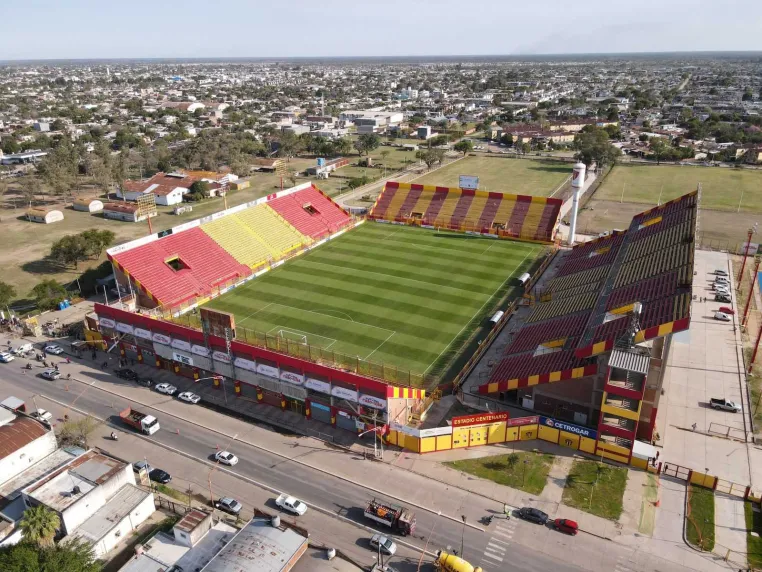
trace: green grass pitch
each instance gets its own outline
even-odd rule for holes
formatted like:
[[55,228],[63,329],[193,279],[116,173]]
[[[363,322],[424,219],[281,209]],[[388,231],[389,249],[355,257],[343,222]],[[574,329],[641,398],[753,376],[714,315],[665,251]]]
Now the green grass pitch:
[[206,306],[235,314],[237,329],[242,327],[296,342],[323,347],[343,354],[421,374],[440,375],[474,329],[482,325],[499,300],[517,286],[516,278],[533,264],[544,248],[540,245],[437,232],[419,228],[368,222],[341,236],[210,302]]

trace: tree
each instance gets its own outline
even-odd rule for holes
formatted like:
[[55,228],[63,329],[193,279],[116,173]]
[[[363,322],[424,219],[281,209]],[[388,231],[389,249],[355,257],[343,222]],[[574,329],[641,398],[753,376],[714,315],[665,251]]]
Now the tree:
[[622,153],[619,149],[610,144],[608,134],[604,129],[595,128],[586,132],[582,132],[575,135],[574,143],[574,147],[577,151],[574,158],[584,163],[589,167],[594,163],[601,167],[615,162],[617,158]]
[[17,544],[0,547],[0,569],[4,572],[44,572],[52,570],[59,572],[100,572],[101,564],[95,558],[91,544],[78,540],[43,548],[29,542],[23,541]]
[[361,145],[358,149],[361,156],[363,152],[367,155],[372,151],[376,149],[380,146],[381,140],[377,134],[373,133],[365,133],[360,135],[357,142]]
[[82,235],[69,235],[65,236],[53,243],[49,257],[63,266],[74,265],[75,269],[78,268],[78,263],[87,259],[89,255],[89,248],[88,243]]
[[384,149],[379,153],[385,166],[386,166],[386,161],[389,155],[390,155],[390,151],[388,149]]
[[428,169],[431,169],[432,167],[439,159],[434,149],[429,149],[423,150],[419,150],[416,154],[416,158],[420,159],[426,164]]
[[114,231],[106,230],[91,229],[80,233],[86,244],[88,256],[98,258],[101,256],[103,250],[109,248],[113,243],[116,237]]
[[454,150],[463,153],[464,157],[473,150],[473,144],[471,140],[462,140],[454,145]]
[[67,298],[67,292],[63,285],[52,279],[46,279],[37,284],[31,291],[31,296],[35,299],[37,307],[41,310],[54,310],[60,302]]
[[209,194],[209,186],[208,182],[201,180],[197,181],[194,181],[191,185],[188,191],[192,194],[201,194],[205,197]]
[[60,519],[56,513],[43,505],[37,505],[26,510],[20,524],[20,527],[24,534],[24,539],[30,542],[36,543],[39,547],[51,547],[56,533],[60,526]]
[[16,291],[14,287],[4,282],[0,281],[0,308],[7,307],[10,303],[16,296]]
[[668,146],[662,138],[658,137],[651,138],[649,143],[651,152],[653,153],[657,161],[657,165],[660,164],[660,161],[667,151]]
[[352,148],[352,140],[346,137],[341,138],[337,139],[333,142],[334,152],[338,155],[346,155],[350,153]]
[[65,422],[60,426],[58,434],[59,442],[79,446],[87,448],[90,435],[102,425],[102,422],[90,416],[86,416],[81,418],[71,420]]
[[53,191],[57,195],[64,195],[69,192],[76,182],[76,178],[79,165],[79,156],[77,150],[71,143],[68,137],[63,137],[57,146],[53,148],[43,160],[40,165],[40,169],[43,179]]
[[291,187],[296,186],[297,177],[296,175],[296,171],[297,170],[292,167],[288,167],[286,170],[286,175],[287,179],[291,182]]

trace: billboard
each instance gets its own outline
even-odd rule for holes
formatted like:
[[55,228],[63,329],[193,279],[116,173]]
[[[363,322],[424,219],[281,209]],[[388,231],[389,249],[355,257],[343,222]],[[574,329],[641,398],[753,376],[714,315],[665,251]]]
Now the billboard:
[[231,333],[231,339],[235,339],[235,319],[233,314],[226,312],[204,308],[200,308],[200,316],[203,328],[208,334],[220,337],[225,339],[225,330],[229,329]]
[[454,417],[452,419],[452,428],[477,425],[481,425],[495,423],[509,420],[510,416],[509,412],[503,411],[504,412],[486,413],[482,413],[470,415]]
[[463,175],[459,175],[459,188],[464,189],[473,190],[477,190],[479,186],[479,176]]
[[540,418],[540,423],[549,427],[563,431],[576,434],[580,436],[593,439],[597,439],[597,431],[584,427],[542,416]]

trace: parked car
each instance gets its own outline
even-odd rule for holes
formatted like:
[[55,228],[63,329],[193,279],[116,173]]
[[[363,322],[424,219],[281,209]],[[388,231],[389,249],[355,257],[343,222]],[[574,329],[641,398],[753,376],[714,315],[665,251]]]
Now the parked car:
[[717,410],[721,410],[735,412],[740,412],[742,408],[740,405],[732,401],[727,400],[723,398],[710,398],[710,407]]
[[161,484],[168,484],[171,480],[171,475],[165,471],[157,468],[155,468],[149,471],[149,477],[151,481],[157,482]]
[[42,371],[40,375],[44,378],[52,381],[58,379],[61,375],[59,371],[52,368],[49,368]]
[[729,293],[727,294],[716,294],[715,296],[715,300],[716,302],[727,303],[731,303],[732,301],[730,294]]
[[726,314],[718,311],[714,313],[714,319],[717,320],[727,322],[731,321],[731,317]]
[[133,381],[137,381],[139,378],[138,374],[134,370],[127,368],[118,369],[114,372],[117,377],[124,379]]
[[190,403],[197,404],[202,398],[196,394],[192,392],[183,392],[178,395],[178,399]]
[[384,553],[390,556],[392,556],[396,553],[397,547],[393,541],[387,537],[381,534],[376,534],[371,537],[369,544],[371,548],[375,550],[380,549]]
[[48,344],[43,348],[46,353],[54,355],[59,355],[63,353],[64,352],[63,348],[56,344]]
[[572,535],[578,534],[578,526],[577,522],[569,519],[555,519],[553,522],[553,527],[557,530]]
[[14,360],[15,359],[13,355],[7,352],[0,352],[0,362],[4,363],[8,363]]
[[546,513],[538,509],[530,507],[524,507],[518,510],[518,516],[523,519],[538,524],[545,525],[547,522],[549,517]]
[[305,514],[307,510],[307,505],[298,499],[285,493],[281,493],[276,500],[276,505],[282,509],[292,513],[296,515],[301,516]]
[[235,455],[227,451],[220,451],[215,454],[215,460],[221,463],[229,466],[233,466],[237,464],[239,460]]
[[238,515],[241,511],[243,507],[242,507],[241,503],[234,499],[229,497],[224,497],[214,502],[214,507],[218,509],[233,515]]
[[168,383],[161,383],[157,385],[156,384],[155,388],[157,392],[168,395],[174,395],[177,391],[176,387]]
[[732,308],[725,306],[718,308],[718,311],[730,316],[735,315],[735,311]]
[[42,421],[50,422],[53,417],[49,411],[39,408],[36,411],[31,413],[31,417],[38,419]]

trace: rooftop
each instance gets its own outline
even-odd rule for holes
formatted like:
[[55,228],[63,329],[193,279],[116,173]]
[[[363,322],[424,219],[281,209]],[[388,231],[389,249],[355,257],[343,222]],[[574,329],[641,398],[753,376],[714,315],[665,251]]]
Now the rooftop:
[[306,551],[308,539],[290,528],[272,526],[270,517],[254,517],[220,552],[207,566],[204,572],[276,572],[290,569],[289,564]]
[[170,533],[159,532],[143,545],[143,553],[130,560],[126,565],[121,568],[120,572],[164,572],[173,566],[177,566],[184,570],[193,571],[202,569],[236,533],[237,529],[221,521],[211,528],[204,537],[191,548],[176,541],[174,536]]
[[34,419],[28,417],[17,415],[5,409],[0,408],[0,459],[4,458],[46,434],[50,430],[40,422]]
[[0,486],[0,507],[6,502],[12,501],[20,495],[21,491],[36,481],[69,462],[76,456],[63,449],[58,449],[53,452]]
[[109,533],[121,520],[131,512],[152,493],[143,490],[130,483],[120,489],[109,501],[76,529],[73,533],[69,535],[67,539],[81,539],[88,542],[96,543]]

